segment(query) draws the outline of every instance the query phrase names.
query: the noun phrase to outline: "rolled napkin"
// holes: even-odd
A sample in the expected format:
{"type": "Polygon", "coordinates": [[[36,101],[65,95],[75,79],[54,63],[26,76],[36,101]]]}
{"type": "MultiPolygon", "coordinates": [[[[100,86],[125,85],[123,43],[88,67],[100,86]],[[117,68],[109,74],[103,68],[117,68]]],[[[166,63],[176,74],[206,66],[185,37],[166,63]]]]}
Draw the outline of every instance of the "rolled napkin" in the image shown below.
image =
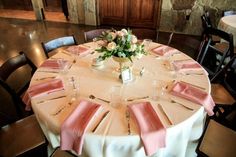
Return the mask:
{"type": "Polygon", "coordinates": [[[80,102],[76,108],[67,118],[63,123],[61,127],[61,131],[60,135],[61,141],[60,139],[61,145],[61,149],[64,150],[73,150],[79,155],[81,154],[82,150],[84,135],[85,132],[89,123],[95,114],[101,106],[101,105],[91,102],[83,100],[83,101],[80,102]]]}
{"type": "Polygon", "coordinates": [[[177,96],[181,97],[198,104],[203,105],[203,106],[208,114],[210,116],[214,115],[213,109],[215,105],[215,104],[210,94],[206,93],[206,92],[199,89],[189,84],[182,82],[176,82],[173,86],[171,90],[170,91],[171,94],[177,96]]]}
{"type": "Polygon", "coordinates": [[[75,46],[71,46],[65,50],[73,54],[79,55],[80,54],[89,53],[90,51],[90,49],[81,45],[77,45],[75,46]]]}
{"type": "Polygon", "coordinates": [[[32,97],[44,94],[48,94],[54,92],[59,91],[64,89],[64,87],[63,83],[61,79],[53,79],[51,80],[46,81],[48,82],[44,82],[30,86],[24,95],[22,99],[22,101],[26,104],[26,108],[24,109],[29,110],[31,109],[31,104],[30,100],[32,97]]]}
{"type": "Polygon", "coordinates": [[[201,69],[201,65],[195,61],[193,60],[176,60],[178,61],[173,61],[172,63],[174,70],[178,71],[182,70],[180,71],[185,70],[190,70],[201,69]]]}
{"type": "Polygon", "coordinates": [[[49,60],[47,60],[40,65],[40,68],[44,68],[57,69],[64,69],[66,65],[67,63],[68,65],[68,61],[63,59],[60,59],[60,61],[56,59],[51,60],[53,59],[49,60]]]}
{"type": "Polygon", "coordinates": [[[141,103],[140,103],[128,105],[128,108],[131,113],[131,116],[133,116],[139,128],[139,132],[142,142],[143,143],[145,152],[147,156],[153,155],[156,151],[157,153],[158,148],[165,147],[166,131],[166,129],[164,127],[157,114],[149,102],[143,102],[141,103]]]}
{"type": "Polygon", "coordinates": [[[164,45],[162,45],[158,47],[152,49],[152,52],[156,54],[161,56],[170,55],[177,53],[179,53],[179,51],[178,50],[171,47],[164,45]]]}

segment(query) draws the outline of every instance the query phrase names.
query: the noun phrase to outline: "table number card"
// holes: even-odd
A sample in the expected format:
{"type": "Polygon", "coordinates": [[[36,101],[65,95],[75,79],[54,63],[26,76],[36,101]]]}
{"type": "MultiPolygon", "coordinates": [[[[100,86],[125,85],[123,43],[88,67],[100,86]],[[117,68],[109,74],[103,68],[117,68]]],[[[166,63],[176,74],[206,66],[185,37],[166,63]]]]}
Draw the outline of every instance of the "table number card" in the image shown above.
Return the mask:
{"type": "Polygon", "coordinates": [[[124,68],[121,73],[121,78],[123,83],[127,83],[132,81],[133,77],[132,79],[132,72],[130,68],[124,68]]]}

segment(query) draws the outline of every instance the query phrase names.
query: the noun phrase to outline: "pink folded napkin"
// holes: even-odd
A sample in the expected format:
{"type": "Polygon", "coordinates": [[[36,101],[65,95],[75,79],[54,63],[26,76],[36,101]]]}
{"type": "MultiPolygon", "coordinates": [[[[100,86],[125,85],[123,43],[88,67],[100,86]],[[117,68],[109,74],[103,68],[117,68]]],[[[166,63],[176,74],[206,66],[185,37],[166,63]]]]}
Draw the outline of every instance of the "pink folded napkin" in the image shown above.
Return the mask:
{"type": "Polygon", "coordinates": [[[30,86],[24,95],[22,99],[22,101],[26,104],[26,108],[24,109],[29,110],[31,109],[31,106],[30,99],[35,96],[43,94],[48,94],[54,92],[59,91],[64,89],[64,86],[62,80],[58,79],[53,79],[51,80],[50,80],[46,82],[41,83],[30,86]]]}
{"type": "Polygon", "coordinates": [[[156,54],[161,56],[170,55],[175,54],[173,53],[178,53],[178,50],[171,47],[164,45],[162,45],[158,47],[152,49],[152,52],[156,54]]]}
{"type": "Polygon", "coordinates": [[[199,68],[201,68],[201,65],[195,61],[193,60],[180,60],[178,61],[173,61],[173,63],[172,63],[174,68],[176,71],[183,70],[189,70],[194,69],[192,70],[199,68]]]}
{"type": "Polygon", "coordinates": [[[133,116],[139,128],[139,133],[144,146],[145,153],[149,156],[154,154],[158,149],[158,148],[165,147],[165,144],[166,130],[164,127],[157,114],[149,102],[143,102],[141,103],[140,103],[128,105],[129,111],[131,112],[131,116],[133,116]]]}
{"type": "Polygon", "coordinates": [[[197,88],[192,86],[189,84],[182,82],[176,82],[173,86],[173,87],[170,92],[172,94],[176,96],[178,96],[186,99],[193,102],[204,106],[205,110],[208,114],[210,116],[214,115],[213,109],[215,105],[215,104],[210,94],[206,93],[206,92],[201,90],[197,88]]]}
{"type": "Polygon", "coordinates": [[[61,140],[60,139],[61,145],[61,149],[64,150],[74,150],[79,155],[81,154],[82,150],[84,135],[85,132],[89,123],[95,114],[101,106],[101,105],[83,100],[83,101],[80,102],[77,107],[69,116],[63,123],[61,127],[61,132],[60,136],[61,140]]]}
{"type": "Polygon", "coordinates": [[[57,69],[63,69],[66,65],[68,62],[68,61],[62,59],[61,61],[56,60],[58,59],[55,59],[51,60],[47,60],[40,65],[40,67],[46,68],[57,69]]]}
{"type": "Polygon", "coordinates": [[[87,53],[91,50],[89,48],[79,45],[75,46],[71,46],[65,50],[69,52],[70,52],[70,53],[78,55],[83,53],[87,53]]]}

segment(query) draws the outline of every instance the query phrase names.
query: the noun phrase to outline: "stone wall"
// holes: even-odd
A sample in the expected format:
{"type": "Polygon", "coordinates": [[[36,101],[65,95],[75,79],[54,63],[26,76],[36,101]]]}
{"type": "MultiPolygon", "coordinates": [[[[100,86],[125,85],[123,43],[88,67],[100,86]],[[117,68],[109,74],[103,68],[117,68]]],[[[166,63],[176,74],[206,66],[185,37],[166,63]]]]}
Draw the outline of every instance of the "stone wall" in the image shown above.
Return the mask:
{"type": "Polygon", "coordinates": [[[208,10],[214,27],[217,27],[219,20],[222,15],[222,11],[225,10],[236,10],[236,0],[162,0],[162,8],[161,15],[160,26],[159,30],[168,32],[173,31],[179,33],[196,35],[200,35],[202,31],[202,27],[201,16],[204,12],[206,10],[208,10]]]}

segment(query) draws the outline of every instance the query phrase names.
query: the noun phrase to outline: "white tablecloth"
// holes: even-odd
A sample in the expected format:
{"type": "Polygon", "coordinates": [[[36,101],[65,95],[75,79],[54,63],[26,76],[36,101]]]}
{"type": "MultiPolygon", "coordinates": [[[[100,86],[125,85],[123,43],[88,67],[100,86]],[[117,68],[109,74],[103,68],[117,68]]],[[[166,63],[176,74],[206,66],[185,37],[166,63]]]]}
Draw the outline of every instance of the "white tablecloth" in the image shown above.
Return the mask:
{"type": "Polygon", "coordinates": [[[236,47],[236,15],[228,15],[230,16],[225,16],[220,19],[218,26],[218,28],[228,33],[232,33],[233,34],[234,42],[234,47],[236,47]]]}
{"type": "MultiPolygon", "coordinates": [[[[119,74],[116,70],[118,66],[118,62],[114,62],[112,58],[106,60],[103,67],[97,68],[91,67],[92,61],[98,54],[94,53],[81,57],[74,63],[67,74],[59,73],[48,73],[38,69],[32,79],[31,85],[37,83],[46,81],[40,78],[51,76],[55,76],[63,79],[65,84],[70,77],[74,76],[80,87],[78,100],[85,99],[90,101],[94,101],[103,105],[102,109],[94,118],[89,126],[84,139],[83,152],[81,156],[98,157],[144,157],[145,153],[138,132],[137,127],[131,118],[131,135],[128,134],[126,114],[125,113],[127,104],[136,102],[127,102],[125,99],[146,96],[152,96],[153,90],[152,83],[156,79],[158,84],[163,84],[167,85],[171,83],[173,79],[182,80],[205,88],[208,93],[210,92],[210,84],[207,75],[201,70],[204,75],[195,75],[197,74],[187,75],[179,74],[175,79],[173,73],[165,66],[165,60],[161,57],[157,57],[153,54],[145,55],[139,60],[134,60],[133,67],[134,81],[123,85],[119,79],[119,74]],[[97,99],[90,100],[88,95],[92,94],[100,98],[110,100],[111,87],[115,85],[121,85],[123,89],[123,102],[120,108],[113,108],[111,105],[97,99]],[[99,127],[93,134],[91,131],[97,123],[98,120],[107,109],[110,113],[99,126],[99,127]],[[143,76],[138,75],[143,66],[145,70],[143,76]]],[[[177,97],[167,95],[155,101],[150,98],[136,101],[150,101],[167,130],[166,141],[166,147],[160,149],[152,156],[165,157],[175,157],[196,156],[195,151],[197,142],[203,130],[204,120],[206,114],[202,106],[177,97]],[[191,111],[175,103],[171,103],[167,97],[171,97],[181,103],[195,110],[191,111]],[[173,124],[171,126],[162,111],[158,108],[158,104],[161,104],[165,112],[173,124]]],[[[37,118],[49,142],[54,148],[60,145],[60,127],[64,120],[73,111],[77,104],[75,102],[71,105],[67,104],[70,100],[69,94],[64,98],[46,101],[38,103],[38,100],[32,98],[32,107],[37,118]]],[[[171,56],[169,60],[174,60],[191,59],[187,55],[180,53],[171,56]]],[[[72,61],[73,57],[67,54],[58,52],[53,58],[63,58],[72,61]]],[[[86,43],[87,46],[94,48],[98,45],[94,43],[86,43]]],[[[156,43],[151,43],[149,49],[153,48],[161,45],[156,43]]],[[[58,92],[57,96],[66,94],[58,92]]]]}

